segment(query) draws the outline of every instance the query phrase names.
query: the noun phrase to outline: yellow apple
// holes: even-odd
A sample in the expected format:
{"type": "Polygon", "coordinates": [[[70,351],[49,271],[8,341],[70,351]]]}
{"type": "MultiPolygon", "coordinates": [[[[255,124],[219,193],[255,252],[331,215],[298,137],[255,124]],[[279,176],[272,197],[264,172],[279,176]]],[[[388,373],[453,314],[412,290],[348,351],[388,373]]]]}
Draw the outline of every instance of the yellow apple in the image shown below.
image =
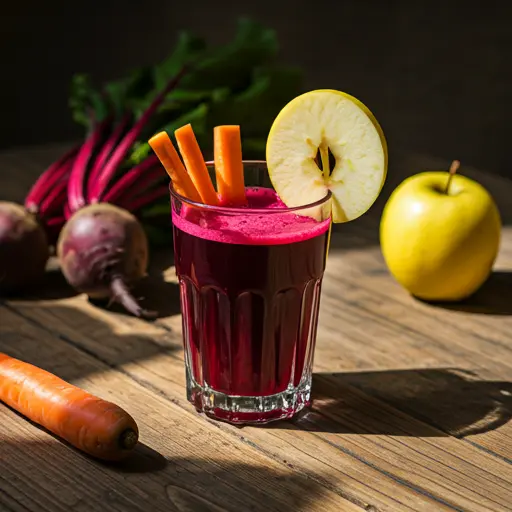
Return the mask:
{"type": "Polygon", "coordinates": [[[388,269],[395,279],[416,298],[432,301],[458,301],[469,297],[484,283],[490,274],[499,249],[501,230],[501,221],[498,209],[490,193],[479,183],[462,175],[450,175],[446,172],[421,172],[408,178],[395,189],[386,203],[381,219],[380,230],[381,249],[388,269]]]}

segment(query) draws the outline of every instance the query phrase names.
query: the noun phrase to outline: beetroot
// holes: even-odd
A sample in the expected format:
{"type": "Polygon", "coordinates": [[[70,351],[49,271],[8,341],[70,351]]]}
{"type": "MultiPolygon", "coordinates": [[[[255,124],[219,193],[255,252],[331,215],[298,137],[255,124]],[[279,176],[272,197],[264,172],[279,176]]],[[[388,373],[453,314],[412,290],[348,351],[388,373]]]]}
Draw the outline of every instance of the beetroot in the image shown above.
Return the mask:
{"type": "Polygon", "coordinates": [[[0,202],[0,292],[13,292],[20,291],[39,281],[44,272],[49,255],[49,248],[46,233],[34,214],[30,213],[21,205],[10,202],[0,202]]]}
{"type": "Polygon", "coordinates": [[[38,285],[44,273],[47,261],[58,234],[65,221],[63,208],[66,201],[66,189],[77,148],[73,148],[42,173],[28,192],[23,205],[0,200],[0,293],[17,293],[38,285]]]}
{"type": "Polygon", "coordinates": [[[108,299],[119,302],[133,315],[141,317],[151,317],[155,314],[141,308],[128,290],[128,286],[145,276],[148,263],[148,242],[143,228],[134,216],[127,211],[107,203],[99,203],[79,209],[65,225],[60,235],[57,248],[62,272],[69,283],[76,289],[86,294],[92,299],[108,299]]]}
{"type": "Polygon", "coordinates": [[[150,190],[159,181],[162,173],[154,171],[159,162],[152,156],[127,172],[119,173],[127,153],[169,91],[176,87],[184,73],[183,69],[161,91],[128,131],[124,132],[128,117],[124,118],[102,145],[105,121],[96,124],[80,149],[73,165],[67,189],[67,205],[64,211],[68,220],[58,238],[57,251],[62,272],[71,286],[93,299],[106,299],[120,303],[124,308],[135,316],[149,318],[156,314],[143,309],[129,291],[129,287],[146,275],[148,263],[148,241],[142,226],[130,211],[135,211],[161,196],[161,188],[150,190]],[[111,183],[118,176],[118,182],[111,183]]]}

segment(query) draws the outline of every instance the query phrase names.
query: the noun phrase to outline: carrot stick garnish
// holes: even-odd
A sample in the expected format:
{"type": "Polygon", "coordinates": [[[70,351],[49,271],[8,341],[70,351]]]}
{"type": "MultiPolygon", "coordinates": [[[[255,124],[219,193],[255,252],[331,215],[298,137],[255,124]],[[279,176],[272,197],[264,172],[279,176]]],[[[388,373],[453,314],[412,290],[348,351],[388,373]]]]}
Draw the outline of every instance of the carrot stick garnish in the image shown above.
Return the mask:
{"type": "Polygon", "coordinates": [[[0,353],[0,400],[30,420],[46,429],[75,447],[92,456],[105,460],[118,460],[128,455],[138,442],[138,427],[133,418],[125,411],[113,403],[100,399],[40,368],[0,353]]]}
{"type": "Polygon", "coordinates": [[[240,128],[238,125],[226,125],[214,127],[214,156],[216,175],[217,187],[220,199],[224,203],[235,205],[242,205],[246,203],[245,189],[244,184],[244,174],[242,156],[242,150],[240,128]]]}
{"type": "Polygon", "coordinates": [[[190,123],[175,131],[175,136],[186,167],[191,178],[200,196],[203,203],[211,205],[219,205],[218,197],[213,185],[205,162],[200,148],[190,123]]]}
{"type": "Polygon", "coordinates": [[[151,138],[148,142],[170,177],[174,188],[177,193],[189,199],[197,202],[201,202],[201,198],[195,186],[185,168],[170,138],[166,132],[162,131],[151,138]]]}

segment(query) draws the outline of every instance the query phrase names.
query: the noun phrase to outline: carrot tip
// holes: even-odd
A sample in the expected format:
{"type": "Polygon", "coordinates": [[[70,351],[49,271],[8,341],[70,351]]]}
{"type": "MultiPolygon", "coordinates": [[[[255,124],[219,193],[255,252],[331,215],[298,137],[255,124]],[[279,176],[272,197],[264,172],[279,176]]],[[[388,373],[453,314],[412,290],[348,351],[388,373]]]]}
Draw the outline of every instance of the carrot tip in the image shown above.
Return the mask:
{"type": "Polygon", "coordinates": [[[164,131],[162,131],[154,135],[149,139],[148,144],[152,147],[156,144],[161,143],[167,140],[168,136],[168,134],[164,131]]]}
{"type": "Polygon", "coordinates": [[[120,436],[119,441],[119,445],[121,449],[126,450],[131,450],[137,445],[138,441],[138,434],[132,429],[126,429],[120,436]]]}

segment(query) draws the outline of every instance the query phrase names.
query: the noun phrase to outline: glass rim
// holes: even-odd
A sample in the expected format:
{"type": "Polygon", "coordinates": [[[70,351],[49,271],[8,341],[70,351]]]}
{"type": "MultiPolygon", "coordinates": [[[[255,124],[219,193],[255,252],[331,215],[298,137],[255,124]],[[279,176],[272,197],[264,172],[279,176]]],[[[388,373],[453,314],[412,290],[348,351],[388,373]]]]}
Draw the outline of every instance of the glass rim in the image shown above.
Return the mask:
{"type": "MultiPolygon", "coordinates": [[[[326,195],[322,198],[310,203],[293,207],[273,208],[257,208],[235,207],[210,205],[192,200],[180,194],[174,190],[172,180],[169,185],[170,195],[180,201],[189,205],[206,210],[229,214],[263,214],[272,214],[287,213],[311,208],[319,206],[328,201],[332,197],[332,193],[329,189],[326,195]]],[[[267,166],[266,160],[243,160],[243,164],[267,166]]],[[[205,161],[207,167],[214,167],[214,160],[205,161]]]]}

